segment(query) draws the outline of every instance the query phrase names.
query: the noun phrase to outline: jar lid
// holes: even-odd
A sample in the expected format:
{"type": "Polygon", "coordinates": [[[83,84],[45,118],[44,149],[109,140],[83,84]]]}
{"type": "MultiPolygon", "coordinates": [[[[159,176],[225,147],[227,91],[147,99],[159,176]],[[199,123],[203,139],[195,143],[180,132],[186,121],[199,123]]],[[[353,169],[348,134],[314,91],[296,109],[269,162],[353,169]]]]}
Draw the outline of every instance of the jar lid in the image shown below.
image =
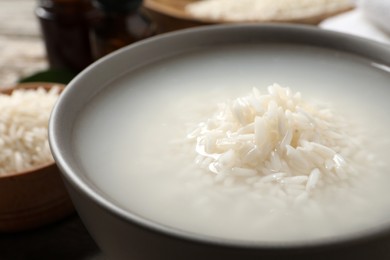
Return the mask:
{"type": "Polygon", "coordinates": [[[94,0],[94,5],[98,8],[102,9],[109,12],[126,12],[138,9],[142,2],[142,0],[94,0]]]}

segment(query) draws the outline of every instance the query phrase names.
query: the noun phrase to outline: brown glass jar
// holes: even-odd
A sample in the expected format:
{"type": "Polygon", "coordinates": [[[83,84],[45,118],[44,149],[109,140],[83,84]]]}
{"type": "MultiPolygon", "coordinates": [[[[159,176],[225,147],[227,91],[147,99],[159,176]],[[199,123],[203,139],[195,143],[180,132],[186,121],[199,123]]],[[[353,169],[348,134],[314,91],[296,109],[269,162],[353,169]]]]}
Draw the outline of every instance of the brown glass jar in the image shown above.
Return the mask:
{"type": "Polygon", "coordinates": [[[142,0],[92,0],[94,10],[89,14],[90,28],[90,39],[92,48],[93,58],[96,60],[118,49],[140,40],[141,40],[154,35],[154,29],[151,23],[143,13],[140,8],[142,0]]]}
{"type": "Polygon", "coordinates": [[[39,19],[43,38],[45,43],[50,68],[55,69],[65,69],[74,72],[79,72],[93,62],[89,38],[89,30],[86,16],[87,12],[91,10],[92,6],[90,0],[40,0],[36,10],[36,14],[39,19]]]}

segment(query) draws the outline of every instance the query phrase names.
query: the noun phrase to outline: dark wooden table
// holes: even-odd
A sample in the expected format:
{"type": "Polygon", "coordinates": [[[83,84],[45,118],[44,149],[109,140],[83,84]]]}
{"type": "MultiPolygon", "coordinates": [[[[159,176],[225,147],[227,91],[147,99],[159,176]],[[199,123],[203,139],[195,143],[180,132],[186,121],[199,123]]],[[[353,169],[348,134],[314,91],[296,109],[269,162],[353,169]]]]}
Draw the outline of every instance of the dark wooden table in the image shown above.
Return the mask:
{"type": "Polygon", "coordinates": [[[102,253],[85,228],[77,214],[73,215],[53,224],[35,230],[9,234],[0,234],[0,260],[26,260],[35,259],[44,260],[48,259],[57,260],[101,260],[105,259],[102,253]]]}

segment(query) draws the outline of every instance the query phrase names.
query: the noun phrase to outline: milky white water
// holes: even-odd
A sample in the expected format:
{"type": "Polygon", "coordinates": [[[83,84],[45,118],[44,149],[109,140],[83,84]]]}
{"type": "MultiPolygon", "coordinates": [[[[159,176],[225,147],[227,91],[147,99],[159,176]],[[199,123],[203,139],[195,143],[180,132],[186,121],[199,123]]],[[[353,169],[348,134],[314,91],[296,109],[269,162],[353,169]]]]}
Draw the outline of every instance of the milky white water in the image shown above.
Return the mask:
{"type": "Polygon", "coordinates": [[[115,80],[88,104],[80,114],[75,126],[73,145],[78,158],[88,177],[119,206],[133,213],[164,225],[206,236],[253,241],[293,241],[336,237],[377,227],[390,218],[390,198],[387,187],[390,180],[390,167],[387,156],[390,145],[387,130],[390,126],[389,105],[390,75],[368,61],[338,52],[307,47],[253,45],[210,49],[165,60],[129,73],[115,80]],[[194,145],[186,139],[187,133],[198,123],[210,117],[220,102],[246,94],[254,87],[264,90],[274,82],[300,92],[308,100],[328,103],[339,114],[344,116],[355,126],[355,130],[367,141],[365,148],[375,156],[369,169],[352,179],[330,186],[320,187],[312,197],[303,203],[292,203],[267,194],[258,197],[254,192],[237,190],[212,183],[210,174],[194,163],[196,156],[194,145]]]}

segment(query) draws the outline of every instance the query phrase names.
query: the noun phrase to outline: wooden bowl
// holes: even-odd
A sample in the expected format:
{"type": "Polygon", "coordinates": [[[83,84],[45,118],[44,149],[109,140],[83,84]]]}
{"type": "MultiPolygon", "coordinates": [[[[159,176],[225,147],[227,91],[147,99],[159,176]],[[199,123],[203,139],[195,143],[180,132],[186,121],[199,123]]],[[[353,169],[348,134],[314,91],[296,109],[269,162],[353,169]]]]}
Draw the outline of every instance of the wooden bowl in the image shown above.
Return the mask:
{"type": "MultiPolygon", "coordinates": [[[[40,227],[49,223],[51,223],[71,214],[74,209],[61,178],[59,170],[54,162],[50,162],[37,167],[28,169],[24,171],[11,173],[4,176],[0,176],[0,232],[10,232],[21,231],[40,227]]],[[[64,85],[52,83],[24,83],[0,91],[3,94],[11,94],[13,90],[21,88],[34,89],[41,87],[49,89],[54,85],[64,88],[64,85]]]]}
{"type": "MultiPolygon", "coordinates": [[[[233,23],[232,21],[197,18],[192,15],[185,10],[187,4],[200,1],[201,0],[144,0],[143,5],[146,12],[149,16],[157,25],[159,32],[167,32],[196,26],[225,23],[233,23]]],[[[353,5],[342,7],[335,11],[326,12],[316,15],[308,15],[293,19],[276,19],[264,21],[257,21],[260,22],[297,23],[315,25],[317,24],[326,18],[351,9],[353,5]]],[[[241,21],[244,22],[254,22],[252,21],[241,21]]]]}
{"type": "Polygon", "coordinates": [[[193,0],[144,0],[143,5],[146,12],[151,19],[157,26],[159,32],[162,33],[176,30],[205,25],[215,24],[218,22],[209,21],[195,18],[189,14],[185,11],[185,6],[190,3],[195,1],[193,0]]]}

